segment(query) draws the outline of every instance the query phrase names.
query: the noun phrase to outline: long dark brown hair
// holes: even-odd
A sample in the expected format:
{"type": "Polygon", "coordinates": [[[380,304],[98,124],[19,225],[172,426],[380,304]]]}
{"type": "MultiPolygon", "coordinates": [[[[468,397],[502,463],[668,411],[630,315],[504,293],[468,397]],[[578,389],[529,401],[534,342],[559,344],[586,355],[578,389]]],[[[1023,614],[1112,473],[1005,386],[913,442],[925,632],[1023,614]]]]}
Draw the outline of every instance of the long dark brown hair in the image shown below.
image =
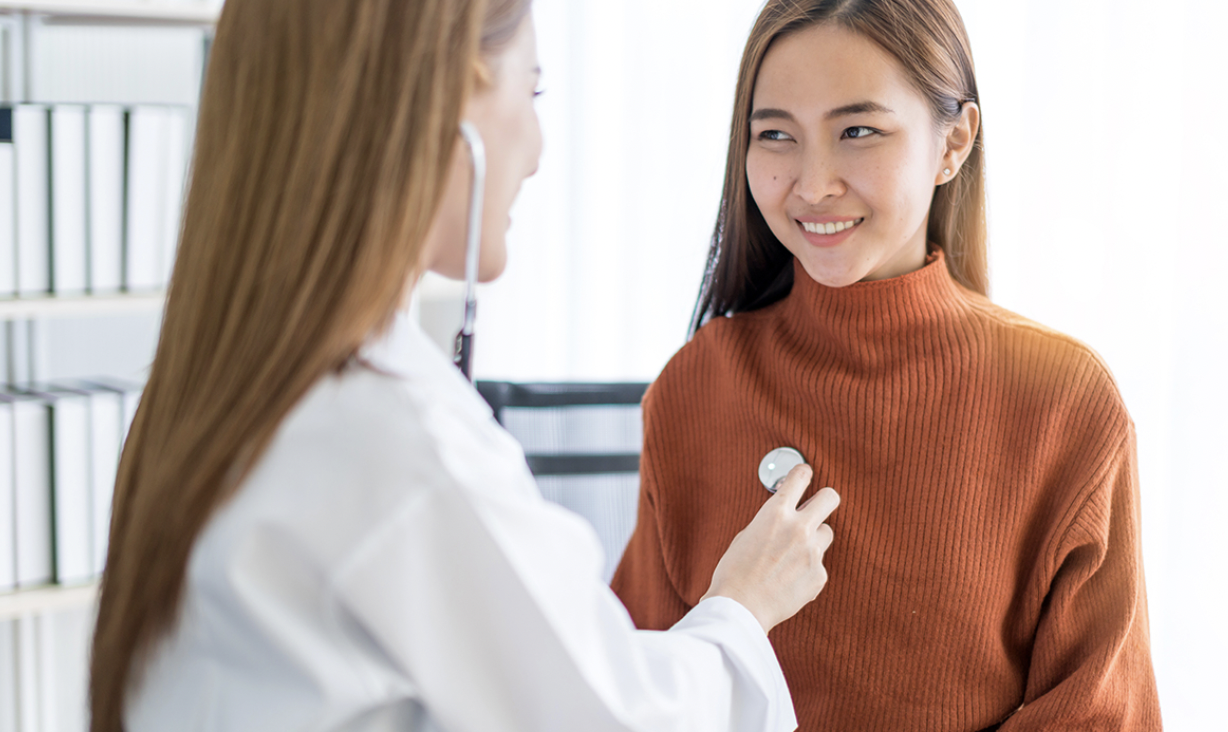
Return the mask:
{"type": "Polygon", "coordinates": [[[320,377],[344,365],[367,338],[387,327],[420,266],[423,244],[441,195],[465,102],[474,85],[489,77],[481,58],[511,40],[529,10],[530,0],[228,0],[222,11],[205,82],[181,240],[152,371],[121,459],[91,664],[91,730],[120,732],[127,692],[137,683],[148,651],[177,619],[191,548],[214,511],[236,491],[290,409],[320,377]]]}
{"type": "MultiPolygon", "coordinates": [[[[960,116],[964,103],[979,101],[970,44],[962,19],[952,0],[769,0],[753,27],[742,58],[736,90],[723,193],[704,278],[692,320],[691,334],[710,318],[758,309],[786,297],[793,285],[792,255],[774,236],[750,194],[746,168],[755,83],[764,58],[775,40],[815,25],[831,23],[872,40],[899,61],[911,81],[928,102],[938,126],[952,125],[960,116]]],[[[983,135],[978,128],[973,150],[956,178],[936,190],[929,213],[927,241],[944,250],[947,265],[956,282],[983,295],[988,292],[983,135]]]]}

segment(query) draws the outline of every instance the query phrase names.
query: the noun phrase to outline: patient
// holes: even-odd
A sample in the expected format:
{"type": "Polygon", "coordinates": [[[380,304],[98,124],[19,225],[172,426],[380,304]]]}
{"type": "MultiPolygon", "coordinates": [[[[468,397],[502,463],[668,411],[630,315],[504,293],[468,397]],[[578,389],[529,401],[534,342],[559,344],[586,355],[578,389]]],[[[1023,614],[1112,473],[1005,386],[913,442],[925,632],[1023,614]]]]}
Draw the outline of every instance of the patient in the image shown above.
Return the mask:
{"type": "MultiPolygon", "coordinates": [[[[1107,367],[1093,351],[1073,339],[999,308],[988,301],[981,111],[968,38],[952,0],[769,0],[748,40],[738,82],[723,197],[690,342],[671,360],[644,400],[645,434],[638,524],[612,584],[641,628],[667,629],[701,599],[724,549],[770,495],[756,477],[760,460],[776,447],[794,447],[815,467],[814,487],[834,486],[844,498],[830,523],[838,538],[826,561],[832,579],[822,595],[771,635],[791,687],[802,731],[1159,730],[1160,717],[1150,655],[1141,553],[1134,428],[1107,367]]],[[[1069,175],[1071,161],[1053,160],[1052,175],[1069,175]]],[[[1033,236],[1045,236],[1045,214],[1037,210],[1033,236]]]]}

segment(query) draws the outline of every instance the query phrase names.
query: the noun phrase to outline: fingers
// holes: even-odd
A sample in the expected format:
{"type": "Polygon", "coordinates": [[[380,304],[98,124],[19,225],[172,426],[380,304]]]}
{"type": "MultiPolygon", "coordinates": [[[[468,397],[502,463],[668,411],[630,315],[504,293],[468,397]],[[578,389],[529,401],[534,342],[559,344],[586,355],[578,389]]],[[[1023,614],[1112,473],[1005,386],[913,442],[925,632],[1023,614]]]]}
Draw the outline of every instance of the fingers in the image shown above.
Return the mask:
{"type": "Polygon", "coordinates": [[[798,510],[805,515],[810,526],[817,527],[825,522],[840,503],[840,496],[834,489],[827,487],[821,490],[804,503],[798,510]]]}
{"type": "Polygon", "coordinates": [[[801,498],[809,484],[814,472],[809,465],[802,464],[794,467],[780,483],[776,493],[768,502],[769,504],[773,502],[782,503],[789,508],[796,509],[801,498]]]}
{"type": "Polygon", "coordinates": [[[834,540],[834,533],[830,526],[823,522],[818,528],[816,532],[819,545],[820,551],[824,553],[830,548],[834,540]]]}

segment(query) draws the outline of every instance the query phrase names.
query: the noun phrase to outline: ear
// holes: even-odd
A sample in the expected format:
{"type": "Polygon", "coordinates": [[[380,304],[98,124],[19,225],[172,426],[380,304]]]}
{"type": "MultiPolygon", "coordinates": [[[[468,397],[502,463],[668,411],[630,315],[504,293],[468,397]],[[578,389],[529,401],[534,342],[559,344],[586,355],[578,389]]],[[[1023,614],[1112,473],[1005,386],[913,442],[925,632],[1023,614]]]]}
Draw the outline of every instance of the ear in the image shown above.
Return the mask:
{"type": "Polygon", "coordinates": [[[477,89],[485,88],[493,85],[495,80],[495,75],[494,70],[486,59],[479,58],[474,62],[474,71],[477,89]]]}
{"type": "Polygon", "coordinates": [[[949,182],[958,176],[961,167],[972,152],[980,125],[980,115],[979,106],[974,102],[968,102],[963,105],[960,117],[949,131],[945,139],[945,151],[941,160],[941,164],[934,185],[942,185],[949,182]]]}

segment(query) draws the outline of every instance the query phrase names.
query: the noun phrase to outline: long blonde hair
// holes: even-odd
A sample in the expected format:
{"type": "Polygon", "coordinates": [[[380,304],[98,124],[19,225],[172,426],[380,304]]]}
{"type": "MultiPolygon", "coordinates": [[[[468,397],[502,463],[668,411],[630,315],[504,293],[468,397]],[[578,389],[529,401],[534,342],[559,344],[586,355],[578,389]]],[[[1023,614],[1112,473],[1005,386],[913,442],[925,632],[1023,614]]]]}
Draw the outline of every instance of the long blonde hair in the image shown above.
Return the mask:
{"type": "Polygon", "coordinates": [[[154,642],[171,628],[180,608],[188,559],[197,536],[218,506],[234,493],[288,411],[320,377],[341,367],[371,335],[386,327],[421,265],[423,243],[441,196],[465,101],[476,81],[481,53],[509,41],[530,7],[527,0],[227,0],[219,21],[204,88],[181,240],[152,371],[121,460],[91,665],[90,696],[93,732],[121,731],[125,698],[154,642]]]}
{"type": "MultiPolygon", "coordinates": [[[[691,324],[692,334],[710,318],[762,308],[788,295],[793,283],[792,254],[775,238],[750,194],[746,168],[755,84],[763,61],[775,40],[816,25],[830,23],[870,39],[893,56],[928,103],[938,127],[955,123],[966,103],[980,102],[970,44],[962,19],[952,0],[767,0],[752,30],[743,53],[736,90],[723,192],[703,282],[691,324]]],[[[983,125],[977,130],[974,147],[955,179],[937,189],[931,203],[927,234],[929,242],[944,250],[946,263],[955,281],[983,295],[988,292],[988,272],[983,125]]]]}

